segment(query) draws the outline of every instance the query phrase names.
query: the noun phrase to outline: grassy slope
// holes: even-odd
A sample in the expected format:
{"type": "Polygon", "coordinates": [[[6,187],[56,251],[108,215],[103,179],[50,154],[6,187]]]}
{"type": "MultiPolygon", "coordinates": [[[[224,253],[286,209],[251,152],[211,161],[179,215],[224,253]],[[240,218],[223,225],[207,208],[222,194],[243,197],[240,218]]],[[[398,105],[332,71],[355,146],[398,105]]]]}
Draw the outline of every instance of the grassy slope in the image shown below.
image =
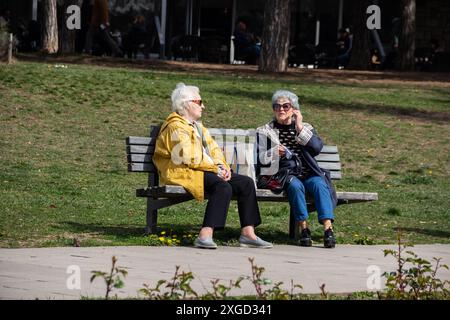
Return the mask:
{"type": "MultiPolygon", "coordinates": [[[[334,79],[315,81],[301,76],[277,78],[266,76],[232,75],[135,70],[71,65],[66,69],[38,63],[19,63],[12,66],[0,66],[0,172],[1,207],[0,247],[71,245],[74,236],[84,245],[158,244],[157,236],[143,236],[145,200],[136,198],[133,189],[145,185],[146,175],[127,173],[124,140],[127,135],[147,135],[149,123],[160,123],[170,111],[169,95],[176,83],[181,81],[200,86],[207,108],[203,121],[209,127],[254,128],[270,119],[270,96],[277,88],[286,88],[299,94],[305,120],[315,125],[326,144],[338,144],[343,164],[344,179],[337,183],[337,190],[379,192],[380,202],[340,206],[336,211],[336,230],[339,243],[395,243],[395,227],[405,228],[407,239],[415,243],[450,243],[450,183],[449,179],[450,93],[449,86],[360,82],[354,83],[334,79]]],[[[160,229],[179,236],[194,234],[201,224],[204,205],[190,202],[161,210],[159,220],[160,229]]],[[[263,224],[259,227],[260,235],[276,243],[287,243],[288,205],[262,202],[263,224]]],[[[229,214],[227,228],[216,235],[219,242],[236,243],[239,227],[236,205],[232,204],[229,214]]],[[[314,240],[321,241],[321,232],[314,212],[311,216],[314,240]]]]}

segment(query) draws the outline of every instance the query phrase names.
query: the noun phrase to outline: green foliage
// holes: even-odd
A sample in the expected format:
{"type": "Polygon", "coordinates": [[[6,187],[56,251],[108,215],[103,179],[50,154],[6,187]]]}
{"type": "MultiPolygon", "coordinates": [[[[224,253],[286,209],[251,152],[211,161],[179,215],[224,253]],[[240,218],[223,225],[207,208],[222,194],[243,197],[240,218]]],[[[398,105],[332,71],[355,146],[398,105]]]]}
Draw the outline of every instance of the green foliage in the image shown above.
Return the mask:
{"type": "Polygon", "coordinates": [[[176,270],[174,275],[171,280],[159,280],[156,287],[152,288],[148,285],[144,283],[144,287],[138,291],[143,295],[149,299],[162,300],[194,299],[198,298],[198,294],[193,290],[190,284],[194,277],[192,272],[179,272],[179,266],[176,266],[176,270]],[[161,287],[165,284],[164,288],[168,288],[169,290],[163,293],[161,287]]]}
{"type": "Polygon", "coordinates": [[[193,243],[193,239],[195,239],[195,236],[191,233],[184,232],[182,236],[181,237],[176,234],[171,228],[169,231],[161,231],[157,241],[159,241],[161,245],[173,246],[186,245],[192,245],[193,243]]]}
{"type": "Polygon", "coordinates": [[[363,237],[356,237],[358,238],[354,240],[354,243],[360,245],[372,245],[376,242],[374,240],[366,236],[361,236],[363,237]]]}
{"type": "Polygon", "coordinates": [[[112,258],[112,265],[111,270],[109,274],[105,272],[99,271],[91,271],[92,275],[90,280],[91,284],[97,277],[104,279],[106,286],[105,300],[108,300],[111,292],[115,289],[119,289],[124,287],[124,282],[122,278],[127,276],[128,272],[124,269],[116,267],[117,258],[114,255],[112,258]]]}
{"type": "Polygon", "coordinates": [[[447,265],[441,263],[441,258],[433,258],[434,266],[428,261],[419,257],[413,252],[405,249],[409,246],[402,243],[401,232],[398,232],[398,251],[392,250],[384,250],[384,256],[392,256],[397,260],[398,268],[395,272],[386,272],[382,275],[386,278],[386,292],[379,295],[383,299],[414,300],[437,299],[450,299],[450,281],[437,278],[437,271],[442,268],[448,269],[447,265]],[[408,257],[404,257],[403,253],[407,253],[408,257]]]}
{"type": "Polygon", "coordinates": [[[400,210],[396,208],[390,208],[385,212],[389,215],[396,216],[400,216],[401,214],[400,210]]]}
{"type": "Polygon", "coordinates": [[[230,280],[228,285],[223,284],[217,279],[211,280],[212,288],[213,289],[211,292],[209,291],[201,297],[204,300],[223,300],[231,298],[228,295],[231,290],[236,288],[240,289],[240,283],[246,278],[242,277],[239,277],[236,281],[230,280]]]}
{"type": "Polygon", "coordinates": [[[248,258],[251,264],[252,274],[250,280],[254,286],[256,291],[257,297],[262,300],[287,300],[298,299],[300,294],[298,293],[294,293],[294,289],[302,289],[301,285],[291,283],[291,293],[281,288],[283,282],[277,282],[271,286],[272,282],[270,279],[262,277],[265,270],[265,268],[257,266],[254,262],[254,258],[248,258]],[[264,288],[265,286],[269,286],[268,289],[264,288]]]}
{"type": "MultiPolygon", "coordinates": [[[[395,257],[398,263],[398,269],[394,272],[386,272],[382,275],[386,278],[386,289],[381,292],[356,292],[348,294],[331,294],[325,290],[325,284],[320,285],[320,294],[304,294],[297,290],[303,290],[302,286],[291,281],[291,287],[290,292],[282,288],[283,282],[273,282],[264,276],[265,268],[256,265],[253,258],[249,258],[252,276],[242,276],[235,280],[230,280],[228,284],[221,283],[219,279],[211,280],[212,290],[206,289],[207,293],[199,294],[192,288],[191,284],[195,277],[192,272],[184,272],[177,266],[173,277],[168,280],[159,280],[154,288],[145,283],[138,293],[144,298],[151,300],[185,300],[189,299],[208,300],[217,300],[238,299],[240,296],[231,296],[230,291],[234,289],[241,289],[241,283],[245,280],[250,281],[255,289],[255,296],[241,296],[247,299],[272,300],[369,300],[379,299],[394,300],[412,299],[416,300],[429,299],[442,299],[446,300],[450,298],[450,282],[446,280],[440,280],[437,276],[438,270],[442,268],[448,269],[447,265],[441,263],[441,258],[433,258],[435,266],[426,260],[419,257],[412,251],[405,251],[406,245],[401,243],[401,234],[399,231],[398,236],[399,250],[384,250],[385,257],[389,255],[395,257]],[[408,259],[402,256],[403,251],[409,254],[408,259]],[[407,270],[406,264],[412,265],[407,270]]],[[[113,264],[110,274],[98,271],[92,271],[91,284],[96,277],[104,278],[107,288],[105,299],[109,298],[109,293],[115,288],[123,287],[124,283],[119,274],[126,276],[127,271],[114,267],[117,260],[114,256],[112,260],[113,264]]]]}
{"type": "Polygon", "coordinates": [[[430,184],[434,181],[433,180],[431,177],[424,175],[419,175],[415,173],[408,173],[410,174],[406,174],[401,180],[402,183],[407,184],[414,184],[412,185],[421,184],[430,184]]]}
{"type": "Polygon", "coordinates": [[[417,169],[413,170],[408,170],[401,176],[397,179],[398,183],[402,184],[406,184],[419,185],[419,184],[428,185],[433,183],[433,179],[432,172],[433,172],[429,166],[422,166],[417,169]]]}
{"type": "Polygon", "coordinates": [[[228,284],[223,284],[217,278],[211,281],[212,287],[212,291],[207,290],[206,294],[200,295],[193,289],[190,284],[194,277],[191,272],[180,272],[177,265],[175,273],[171,280],[159,280],[154,288],[145,283],[143,288],[138,291],[147,299],[162,300],[194,299],[209,300],[222,300],[232,298],[228,295],[232,289],[241,289],[241,281],[248,280],[254,285],[256,292],[256,298],[263,300],[284,300],[301,299],[301,293],[294,293],[294,289],[302,289],[302,285],[295,285],[291,282],[291,293],[281,288],[283,282],[278,282],[272,285],[272,280],[262,277],[265,269],[256,265],[253,258],[249,258],[251,265],[252,277],[240,277],[236,280],[230,280],[228,284]]]}

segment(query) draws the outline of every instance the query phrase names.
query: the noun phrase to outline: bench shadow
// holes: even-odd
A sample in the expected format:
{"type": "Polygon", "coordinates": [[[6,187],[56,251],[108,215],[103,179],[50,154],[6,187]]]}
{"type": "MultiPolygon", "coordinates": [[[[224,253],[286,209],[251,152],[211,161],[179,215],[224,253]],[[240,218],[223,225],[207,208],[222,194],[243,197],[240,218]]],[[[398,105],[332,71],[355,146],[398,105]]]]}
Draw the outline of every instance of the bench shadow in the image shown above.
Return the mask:
{"type": "MultiPolygon", "coordinates": [[[[146,237],[145,229],[144,225],[140,226],[132,225],[128,226],[120,225],[103,225],[91,223],[83,223],[68,221],[64,221],[54,226],[56,227],[74,233],[93,233],[106,236],[113,236],[119,240],[124,241],[139,237],[146,237]]],[[[166,235],[177,235],[178,238],[190,234],[193,241],[198,233],[201,226],[196,224],[179,224],[175,225],[167,223],[159,223],[155,235],[159,235],[164,231],[166,235]]],[[[293,244],[296,242],[288,237],[288,233],[260,228],[257,231],[257,235],[267,241],[274,242],[278,244],[293,244]]],[[[225,227],[224,229],[214,231],[214,239],[222,243],[231,242],[237,242],[240,234],[240,227],[225,227]]]]}
{"type": "Polygon", "coordinates": [[[133,225],[129,226],[117,225],[105,225],[86,223],[81,223],[69,221],[64,221],[59,223],[60,224],[55,227],[75,233],[95,233],[105,235],[113,235],[119,238],[125,239],[138,236],[145,235],[145,231],[144,227],[140,227],[133,225]]]}
{"type": "MultiPolygon", "coordinates": [[[[288,232],[283,232],[275,230],[271,230],[264,228],[256,228],[256,234],[261,238],[266,241],[272,242],[278,244],[293,244],[296,242],[289,238],[288,232]]],[[[214,239],[224,242],[228,242],[229,241],[237,243],[240,235],[240,228],[226,227],[224,229],[215,231],[214,234],[214,239]]]]}
{"type": "MultiPolygon", "coordinates": [[[[411,232],[429,236],[444,238],[450,238],[450,232],[441,230],[424,229],[420,228],[415,228],[407,227],[405,228],[401,228],[401,231],[407,232],[411,232]]],[[[392,228],[396,231],[397,231],[397,228],[392,228]]]]}

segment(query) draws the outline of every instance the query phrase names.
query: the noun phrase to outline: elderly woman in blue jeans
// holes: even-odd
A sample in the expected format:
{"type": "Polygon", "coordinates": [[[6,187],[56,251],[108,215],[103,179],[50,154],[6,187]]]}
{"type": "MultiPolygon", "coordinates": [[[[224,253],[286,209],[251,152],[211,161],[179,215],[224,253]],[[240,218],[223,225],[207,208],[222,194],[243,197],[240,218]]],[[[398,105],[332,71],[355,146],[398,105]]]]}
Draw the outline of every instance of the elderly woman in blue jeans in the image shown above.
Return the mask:
{"type": "Polygon", "coordinates": [[[311,233],[307,225],[308,214],[306,198],[308,192],[313,198],[318,214],[318,219],[324,228],[324,247],[329,248],[335,248],[336,241],[333,233],[334,209],[337,203],[336,193],[332,185],[329,172],[320,168],[314,157],[320,153],[324,144],[311,124],[303,122],[303,117],[301,113],[297,95],[289,91],[283,90],[277,90],[272,97],[273,120],[257,129],[258,155],[257,175],[272,175],[278,172],[280,168],[290,168],[289,174],[284,187],[296,222],[301,228],[299,243],[302,246],[312,246],[311,233]]]}

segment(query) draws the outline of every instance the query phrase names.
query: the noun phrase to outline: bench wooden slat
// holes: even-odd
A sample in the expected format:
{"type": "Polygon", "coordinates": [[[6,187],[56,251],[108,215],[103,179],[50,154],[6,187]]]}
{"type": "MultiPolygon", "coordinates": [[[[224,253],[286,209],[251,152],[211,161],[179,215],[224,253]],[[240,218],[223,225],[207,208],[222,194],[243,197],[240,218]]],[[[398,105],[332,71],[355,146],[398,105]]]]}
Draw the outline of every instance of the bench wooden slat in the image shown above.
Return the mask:
{"type": "MultiPolygon", "coordinates": [[[[163,197],[176,197],[182,195],[189,194],[182,186],[172,185],[165,185],[167,186],[156,187],[145,189],[139,189],[138,195],[141,196],[159,195],[163,197]]],[[[342,202],[350,203],[370,201],[374,201],[378,200],[378,193],[360,192],[337,192],[338,199],[342,202]]],[[[283,193],[277,195],[273,193],[269,190],[261,189],[256,189],[256,193],[258,200],[263,201],[271,201],[273,200],[278,201],[283,200],[287,201],[287,196],[283,193]]]]}
{"type": "Polygon", "coordinates": [[[333,171],[341,170],[341,164],[337,162],[319,162],[318,160],[318,164],[320,168],[328,170],[335,170],[333,171]]]}
{"type": "MultiPolygon", "coordinates": [[[[146,137],[130,136],[126,138],[126,142],[127,146],[136,145],[147,146],[151,145],[151,146],[155,145],[156,141],[155,137],[146,137]]],[[[325,154],[337,154],[338,150],[337,146],[329,145],[324,145],[320,155],[325,156],[325,154]]],[[[329,158],[331,159],[326,161],[340,161],[338,160],[330,160],[334,158],[329,158]]]]}
{"type": "MultiPolygon", "coordinates": [[[[128,165],[128,171],[133,172],[157,172],[156,168],[152,162],[130,162],[128,165]]],[[[341,179],[341,172],[337,169],[334,171],[330,171],[331,179],[336,180],[341,179]]],[[[326,169],[330,170],[331,169],[325,168],[328,164],[334,164],[332,163],[323,163],[326,165],[320,165],[322,169],[326,169]]]]}
{"type": "Polygon", "coordinates": [[[314,158],[318,161],[325,162],[338,162],[340,161],[340,157],[339,154],[335,153],[337,154],[324,153],[320,153],[319,155],[314,158]]]}
{"type": "Polygon", "coordinates": [[[321,151],[321,154],[332,153],[330,154],[337,153],[338,153],[338,147],[334,145],[324,145],[321,151]]]}
{"type": "MultiPolygon", "coordinates": [[[[132,162],[128,163],[128,171],[131,172],[144,172],[155,173],[158,171],[157,170],[153,163],[149,162],[132,162]]],[[[340,171],[330,171],[330,175],[332,180],[339,180],[343,177],[342,176],[340,171]]],[[[135,156],[137,155],[133,155],[131,156],[135,156]]]]}
{"type": "MultiPolygon", "coordinates": [[[[321,153],[338,153],[338,149],[336,145],[324,145],[323,150],[322,148],[321,153]]],[[[219,128],[208,128],[209,131],[211,135],[223,135],[227,132],[225,131],[231,129],[219,128]]],[[[245,135],[245,133],[251,133],[256,131],[253,129],[243,130],[245,129],[234,129],[234,136],[238,136],[237,137],[245,135]]],[[[150,138],[158,137],[157,136],[160,130],[160,126],[151,125],[150,130],[150,138]]]]}
{"type": "Polygon", "coordinates": [[[330,176],[332,180],[338,180],[342,179],[342,176],[341,171],[330,171],[330,176]]]}
{"type": "Polygon", "coordinates": [[[131,172],[144,172],[155,173],[157,172],[156,168],[153,163],[129,163],[128,166],[128,171],[131,172]]]}
{"type": "Polygon", "coordinates": [[[129,145],[155,145],[156,141],[156,138],[132,136],[130,136],[126,138],[126,144],[129,145]]]}
{"type": "Polygon", "coordinates": [[[150,163],[151,163],[152,159],[152,155],[148,154],[128,154],[127,157],[129,163],[135,162],[150,163]]]}
{"type": "MultiPolygon", "coordinates": [[[[378,201],[378,193],[358,192],[336,192],[339,205],[340,204],[345,204],[362,202],[373,201],[378,201]]],[[[258,201],[274,201],[278,202],[282,201],[284,202],[288,202],[287,196],[283,193],[278,195],[273,193],[269,190],[257,189],[256,192],[258,201]]]]}
{"type": "Polygon", "coordinates": [[[350,203],[356,202],[371,201],[377,201],[378,199],[378,193],[360,192],[337,192],[339,201],[340,200],[346,200],[350,203]]]}
{"type": "MultiPolygon", "coordinates": [[[[147,154],[135,153],[131,153],[133,154],[128,154],[128,162],[151,162],[152,156],[152,154],[146,153],[147,154]]],[[[315,158],[318,162],[322,163],[327,162],[336,163],[334,162],[339,162],[339,155],[335,154],[336,155],[326,154],[320,154],[315,158]]]]}
{"type": "Polygon", "coordinates": [[[220,136],[227,135],[225,136],[245,137],[250,135],[255,136],[256,129],[236,129],[216,128],[208,128],[208,130],[211,136],[220,136]]]}
{"type": "Polygon", "coordinates": [[[154,154],[155,146],[153,145],[128,145],[127,148],[127,153],[130,154],[149,154],[153,155],[154,154]]]}

